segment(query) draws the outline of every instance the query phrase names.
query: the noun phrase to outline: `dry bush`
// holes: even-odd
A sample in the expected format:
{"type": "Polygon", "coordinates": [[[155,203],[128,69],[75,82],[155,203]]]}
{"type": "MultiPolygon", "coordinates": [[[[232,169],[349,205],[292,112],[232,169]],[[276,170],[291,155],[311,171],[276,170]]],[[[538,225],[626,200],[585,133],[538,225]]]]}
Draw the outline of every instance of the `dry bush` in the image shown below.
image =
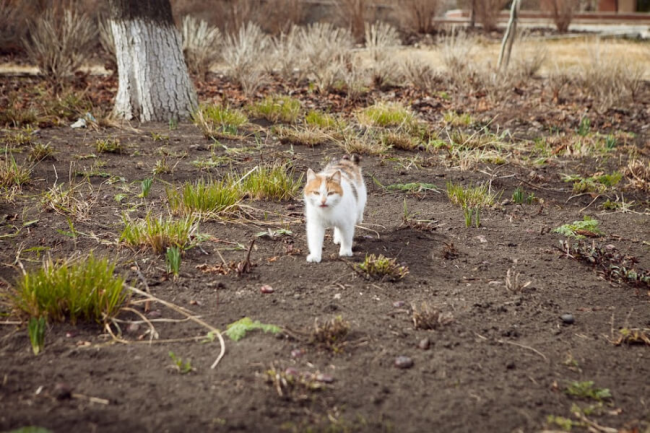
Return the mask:
{"type": "Polygon", "coordinates": [[[399,16],[402,27],[412,32],[423,34],[427,34],[432,33],[435,29],[434,19],[436,15],[441,8],[442,4],[441,0],[397,0],[395,3],[399,16]]]}
{"type": "Polygon", "coordinates": [[[353,36],[355,41],[362,43],[365,35],[365,25],[366,21],[370,22],[374,21],[374,0],[335,0],[336,11],[339,19],[350,31],[353,36]]]}
{"type": "Polygon", "coordinates": [[[0,52],[14,48],[17,48],[22,37],[24,37],[24,27],[22,24],[24,20],[24,13],[15,0],[0,0],[0,52]]]}
{"type": "Polygon", "coordinates": [[[420,310],[416,305],[412,306],[413,311],[412,318],[414,329],[431,330],[439,329],[453,322],[454,319],[452,313],[444,313],[437,309],[429,306],[426,302],[422,302],[420,310]]]}
{"type": "Polygon", "coordinates": [[[579,77],[579,83],[582,89],[588,96],[592,98],[596,109],[604,112],[614,106],[622,103],[625,97],[626,90],[624,86],[627,71],[623,66],[623,62],[616,58],[611,51],[602,49],[598,40],[594,45],[589,48],[589,62],[583,65],[579,77]]]}
{"type": "Polygon", "coordinates": [[[294,26],[302,24],[305,20],[306,10],[304,0],[267,0],[262,9],[260,24],[265,31],[273,35],[288,34],[294,26]]]}
{"type": "Polygon", "coordinates": [[[551,13],[552,18],[558,31],[562,33],[567,32],[575,11],[578,11],[580,4],[580,0],[543,0],[542,6],[551,13]]]}
{"type": "Polygon", "coordinates": [[[460,86],[467,84],[473,74],[474,64],[473,52],[477,46],[476,40],[472,37],[467,35],[467,33],[451,33],[443,38],[440,49],[443,64],[453,81],[460,86]]]}
{"type": "Polygon", "coordinates": [[[38,66],[41,73],[48,79],[58,83],[63,77],[73,74],[92,54],[96,39],[97,30],[92,20],[69,9],[64,10],[49,10],[40,17],[28,23],[29,36],[23,40],[30,61],[38,66]]]}
{"type": "Polygon", "coordinates": [[[299,44],[299,36],[300,28],[293,26],[287,34],[283,33],[270,39],[270,49],[267,57],[265,66],[268,72],[275,72],[284,80],[290,82],[299,82],[304,78],[305,72],[306,60],[304,57],[299,44]]]}
{"type": "Polygon", "coordinates": [[[111,59],[115,60],[116,58],[115,45],[113,37],[112,29],[110,23],[107,19],[100,19],[98,22],[98,27],[99,41],[102,48],[109,56],[111,59]]]}
{"type": "Polygon", "coordinates": [[[401,44],[398,32],[394,27],[386,23],[379,22],[371,25],[366,24],[365,33],[366,46],[373,61],[372,70],[373,81],[378,85],[383,85],[391,81],[395,81],[398,75],[399,70],[399,66],[395,59],[396,53],[401,44]]]}
{"type": "Polygon", "coordinates": [[[228,75],[236,81],[241,86],[243,91],[249,96],[253,94],[261,84],[261,80],[263,76],[262,64],[263,56],[266,51],[269,39],[257,25],[250,22],[238,30],[237,34],[227,34],[224,40],[222,53],[222,57],[229,67],[228,75]]]}
{"type": "Polygon", "coordinates": [[[404,80],[418,89],[425,91],[432,91],[439,83],[443,82],[443,77],[440,71],[436,69],[428,62],[416,56],[409,56],[406,60],[401,63],[401,73],[404,80]]]}
{"type": "Polygon", "coordinates": [[[307,71],[320,91],[329,90],[336,80],[342,65],[347,64],[351,59],[351,50],[354,44],[351,34],[348,30],[337,28],[328,23],[315,23],[299,30],[299,45],[307,64],[307,71]]]}
{"type": "Polygon", "coordinates": [[[336,76],[337,82],[342,82],[345,86],[345,92],[349,98],[355,100],[359,98],[363,93],[367,91],[371,76],[370,71],[362,65],[362,61],[358,56],[354,56],[345,63],[340,63],[336,76]]]}
{"type": "Polygon", "coordinates": [[[211,26],[205,21],[194,18],[190,16],[185,16],[182,21],[181,31],[183,52],[188,67],[191,73],[204,77],[209,70],[210,64],[217,60],[222,39],[222,35],[218,28],[211,26]]]}
{"type": "Polygon", "coordinates": [[[640,160],[631,160],[624,170],[624,174],[628,180],[631,186],[642,191],[650,192],[650,160],[646,163],[640,160]]]}
{"type": "Polygon", "coordinates": [[[552,94],[553,101],[557,103],[563,100],[561,93],[565,86],[567,86],[573,82],[573,78],[576,74],[566,70],[566,68],[562,68],[556,63],[552,71],[548,75],[547,82],[552,94]]]}
{"type": "Polygon", "coordinates": [[[515,57],[513,63],[513,70],[517,72],[515,73],[522,78],[529,78],[534,76],[541,68],[548,56],[548,51],[547,46],[541,43],[536,43],[530,51],[523,50],[522,44],[523,44],[527,41],[528,37],[524,32],[516,45],[515,52],[515,57]]]}
{"type": "Polygon", "coordinates": [[[485,31],[491,31],[495,30],[497,25],[499,16],[504,7],[507,3],[507,0],[475,0],[475,9],[474,11],[476,19],[483,27],[485,31]]]}

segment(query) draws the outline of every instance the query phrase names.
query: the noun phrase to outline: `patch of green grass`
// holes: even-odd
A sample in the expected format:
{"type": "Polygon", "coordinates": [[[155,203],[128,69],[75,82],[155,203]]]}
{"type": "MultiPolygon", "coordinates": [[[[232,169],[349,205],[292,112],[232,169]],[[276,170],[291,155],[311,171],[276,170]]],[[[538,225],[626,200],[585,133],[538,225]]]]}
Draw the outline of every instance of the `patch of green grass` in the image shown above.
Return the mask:
{"type": "Polygon", "coordinates": [[[338,118],[331,114],[318,111],[312,110],[305,116],[305,124],[311,127],[316,128],[327,130],[344,128],[346,125],[343,120],[338,118]]]}
{"type": "Polygon", "coordinates": [[[12,154],[9,153],[7,149],[5,149],[4,159],[0,161],[0,188],[19,188],[28,183],[29,183],[31,176],[31,169],[16,162],[12,154]]]}
{"type": "Polygon", "coordinates": [[[193,183],[186,182],[181,189],[169,188],[166,189],[167,198],[172,212],[176,214],[189,215],[195,213],[207,218],[214,217],[237,211],[239,202],[242,198],[242,193],[239,186],[228,180],[217,181],[201,179],[193,183]]]}
{"type": "Polygon", "coordinates": [[[412,182],[414,183],[398,184],[392,184],[385,187],[389,190],[396,190],[413,193],[421,193],[429,191],[437,192],[438,188],[434,184],[419,182],[412,182]]]}
{"type": "Polygon", "coordinates": [[[282,331],[279,326],[271,324],[264,324],[258,321],[252,321],[249,317],[245,317],[228,325],[225,334],[234,341],[238,341],[245,337],[247,333],[256,330],[261,330],[266,333],[276,334],[282,331]]]}
{"type": "Polygon", "coordinates": [[[392,258],[388,258],[382,255],[377,256],[373,254],[365,256],[364,262],[355,265],[356,269],[369,277],[392,281],[396,281],[404,278],[409,272],[407,266],[401,265],[398,264],[396,259],[392,258]]]}
{"type": "Polygon", "coordinates": [[[598,221],[586,215],[585,214],[583,221],[575,221],[571,224],[565,224],[555,229],[554,232],[569,237],[573,237],[579,239],[584,239],[586,236],[593,237],[601,235],[602,233],[598,228],[598,221]]]}
{"type": "Polygon", "coordinates": [[[28,157],[30,161],[38,162],[47,159],[53,158],[54,153],[54,149],[48,144],[36,143],[30,150],[28,157]]]}
{"type": "Polygon", "coordinates": [[[475,208],[492,206],[499,195],[490,192],[487,185],[484,184],[466,188],[459,184],[453,184],[453,182],[447,182],[447,194],[451,203],[465,208],[475,209],[475,208]]]}
{"type": "Polygon", "coordinates": [[[252,117],[261,118],[273,123],[279,122],[292,124],[296,122],[301,110],[301,104],[299,100],[283,95],[269,95],[261,101],[255,103],[247,108],[252,117]]]}
{"type": "Polygon", "coordinates": [[[526,194],[523,188],[517,187],[513,193],[512,197],[512,201],[517,204],[531,204],[535,201],[535,197],[534,193],[526,194]]]}
{"type": "Polygon", "coordinates": [[[473,122],[471,115],[467,113],[460,114],[456,112],[452,111],[448,111],[443,114],[443,119],[446,124],[450,126],[455,127],[466,126],[464,127],[470,126],[473,122]]]}
{"type": "Polygon", "coordinates": [[[615,186],[619,183],[623,176],[621,172],[615,172],[611,174],[596,175],[586,178],[574,175],[564,175],[562,179],[566,182],[573,182],[573,193],[578,194],[591,192],[602,193],[615,186]]]}
{"type": "Polygon", "coordinates": [[[19,147],[27,145],[34,144],[34,137],[32,134],[31,128],[28,127],[23,130],[14,132],[7,135],[1,141],[7,146],[15,147],[19,147]]]}
{"type": "Polygon", "coordinates": [[[481,206],[473,207],[463,207],[464,216],[465,222],[466,227],[470,227],[474,224],[478,229],[480,226],[480,212],[481,206]]]}
{"type": "Polygon", "coordinates": [[[208,170],[216,168],[228,166],[233,163],[233,158],[226,156],[218,156],[213,153],[209,156],[204,158],[198,158],[192,161],[192,165],[196,167],[200,170],[208,170]]]}
{"type": "Polygon", "coordinates": [[[173,247],[183,249],[188,249],[192,247],[198,236],[199,223],[196,217],[191,215],[179,220],[159,218],[154,218],[148,213],[145,218],[134,221],[132,221],[124,217],[123,221],[124,227],[120,236],[120,241],[130,246],[145,249],[149,249],[158,254],[165,252],[168,248],[173,247]]]}
{"type": "Polygon", "coordinates": [[[32,348],[34,355],[38,355],[42,351],[44,347],[44,342],[46,327],[46,322],[45,317],[35,318],[37,317],[31,317],[28,324],[28,329],[29,337],[32,348]]]}
{"type": "Polygon", "coordinates": [[[126,149],[124,145],[117,139],[108,138],[106,139],[100,139],[96,140],[95,145],[96,151],[99,153],[106,153],[121,154],[125,153],[126,149]]]}
{"type": "Polygon", "coordinates": [[[166,254],[166,258],[167,272],[175,277],[179,275],[181,260],[181,249],[177,246],[172,246],[167,248],[166,254]]]}
{"type": "Polygon", "coordinates": [[[155,162],[154,167],[152,170],[152,174],[156,175],[167,174],[171,173],[172,169],[169,165],[165,156],[163,156],[163,157],[155,162]]]}
{"type": "Polygon", "coordinates": [[[174,352],[170,351],[169,356],[173,362],[174,368],[181,374],[186,374],[195,371],[191,364],[191,360],[184,361],[182,358],[176,356],[174,352]]]}
{"type": "Polygon", "coordinates": [[[51,259],[47,260],[42,268],[28,272],[17,281],[14,292],[10,299],[14,307],[30,317],[45,317],[50,320],[61,321],[69,320],[74,325],[79,319],[101,323],[105,323],[115,316],[129,297],[123,287],[124,277],[114,275],[115,264],[106,259],[98,259],[92,254],[83,260],[55,262],[51,259]]]}
{"type": "Polygon", "coordinates": [[[297,195],[302,183],[302,175],[296,180],[294,175],[294,171],[285,165],[281,165],[265,166],[263,165],[258,167],[238,182],[243,193],[256,200],[274,200],[278,201],[287,200],[293,198],[297,195]]]}
{"type": "Polygon", "coordinates": [[[203,132],[207,137],[238,136],[240,128],[248,123],[248,119],[246,115],[243,111],[231,108],[224,105],[202,105],[193,115],[194,122],[203,132]]]}
{"type": "Polygon", "coordinates": [[[160,133],[155,132],[151,132],[151,136],[154,142],[168,142],[169,140],[169,135],[165,135],[160,133]]]}
{"type": "Polygon", "coordinates": [[[585,137],[590,133],[591,129],[591,123],[589,118],[585,116],[581,119],[581,120],[577,130],[578,135],[585,137]]]}
{"type": "Polygon", "coordinates": [[[412,127],[416,124],[417,120],[413,112],[412,112],[402,105],[397,103],[387,103],[381,102],[365,108],[357,112],[357,119],[359,123],[365,126],[394,127],[403,127],[407,128],[412,127]]]}
{"type": "Polygon", "coordinates": [[[545,422],[551,426],[558,427],[563,431],[570,432],[574,426],[582,426],[582,423],[574,421],[568,418],[562,417],[563,416],[548,415],[545,422]]]}
{"type": "Polygon", "coordinates": [[[153,178],[147,178],[143,180],[142,180],[140,186],[141,184],[141,192],[138,196],[138,197],[143,198],[147,198],[150,193],[151,188],[153,183],[153,178]]]}
{"type": "Polygon", "coordinates": [[[587,381],[579,382],[575,381],[570,383],[569,383],[565,390],[565,393],[570,396],[582,399],[589,400],[602,401],[611,399],[612,397],[610,390],[606,388],[596,388],[593,381],[587,381]]]}

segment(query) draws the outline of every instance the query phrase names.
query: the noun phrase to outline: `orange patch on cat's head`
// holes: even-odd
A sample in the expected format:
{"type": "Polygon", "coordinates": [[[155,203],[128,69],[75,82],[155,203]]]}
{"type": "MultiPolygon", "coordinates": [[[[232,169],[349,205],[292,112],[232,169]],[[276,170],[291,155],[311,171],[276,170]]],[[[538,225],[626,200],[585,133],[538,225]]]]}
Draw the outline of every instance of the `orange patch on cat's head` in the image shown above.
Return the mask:
{"type": "Polygon", "coordinates": [[[337,171],[326,178],[326,188],[328,192],[334,192],[340,195],[343,195],[343,190],[341,186],[341,171],[337,171]]]}
{"type": "Polygon", "coordinates": [[[334,192],[340,195],[344,194],[340,183],[341,179],[341,175],[340,170],[330,176],[326,176],[317,174],[310,169],[309,169],[307,173],[307,182],[303,192],[306,194],[310,194],[314,192],[319,192],[322,184],[324,181],[326,184],[326,188],[327,192],[334,192]]]}

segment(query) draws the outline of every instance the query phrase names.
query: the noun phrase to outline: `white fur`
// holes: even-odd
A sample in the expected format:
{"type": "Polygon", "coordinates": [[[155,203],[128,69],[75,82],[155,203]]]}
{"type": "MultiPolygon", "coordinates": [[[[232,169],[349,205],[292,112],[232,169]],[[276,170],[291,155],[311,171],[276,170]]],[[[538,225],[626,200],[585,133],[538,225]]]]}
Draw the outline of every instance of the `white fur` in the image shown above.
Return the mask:
{"type": "MultiPolygon", "coordinates": [[[[307,239],[310,253],[307,257],[307,261],[317,263],[321,261],[325,230],[330,227],[334,227],[334,244],[340,244],[339,256],[353,256],[352,247],[355,225],[363,221],[363,214],[367,198],[366,186],[363,180],[353,183],[357,190],[358,199],[355,199],[349,180],[338,171],[333,176],[341,176],[340,183],[343,191],[343,195],[333,194],[328,196],[325,179],[322,181],[318,192],[310,194],[305,193],[305,209],[307,225],[307,239]],[[328,207],[320,207],[321,203],[328,207]]],[[[317,175],[309,168],[307,175],[308,182],[314,179],[317,175]]]]}

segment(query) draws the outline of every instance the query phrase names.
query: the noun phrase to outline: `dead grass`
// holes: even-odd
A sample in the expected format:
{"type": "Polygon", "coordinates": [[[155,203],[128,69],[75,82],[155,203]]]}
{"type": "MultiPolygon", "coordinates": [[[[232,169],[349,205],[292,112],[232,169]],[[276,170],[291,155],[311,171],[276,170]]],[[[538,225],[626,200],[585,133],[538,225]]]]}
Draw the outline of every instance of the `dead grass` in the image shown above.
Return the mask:
{"type": "Polygon", "coordinates": [[[640,160],[631,160],[624,169],[624,174],[631,186],[642,191],[650,192],[650,160],[645,163],[640,160]]]}
{"type": "Polygon", "coordinates": [[[318,146],[327,142],[331,137],[320,131],[306,128],[292,127],[277,126],[272,128],[272,132],[277,135],[281,143],[293,145],[301,145],[311,147],[318,146]]]}
{"type": "Polygon", "coordinates": [[[314,328],[310,336],[310,342],[320,348],[329,350],[336,353],[342,352],[343,348],[345,344],[351,328],[350,323],[344,320],[341,316],[338,316],[321,324],[319,324],[317,319],[314,324],[314,328]]]}
{"type": "Polygon", "coordinates": [[[422,302],[421,306],[418,310],[417,306],[413,305],[412,321],[414,325],[414,329],[431,330],[439,329],[453,322],[453,315],[450,313],[443,313],[437,309],[429,306],[426,302],[422,302]]]}

